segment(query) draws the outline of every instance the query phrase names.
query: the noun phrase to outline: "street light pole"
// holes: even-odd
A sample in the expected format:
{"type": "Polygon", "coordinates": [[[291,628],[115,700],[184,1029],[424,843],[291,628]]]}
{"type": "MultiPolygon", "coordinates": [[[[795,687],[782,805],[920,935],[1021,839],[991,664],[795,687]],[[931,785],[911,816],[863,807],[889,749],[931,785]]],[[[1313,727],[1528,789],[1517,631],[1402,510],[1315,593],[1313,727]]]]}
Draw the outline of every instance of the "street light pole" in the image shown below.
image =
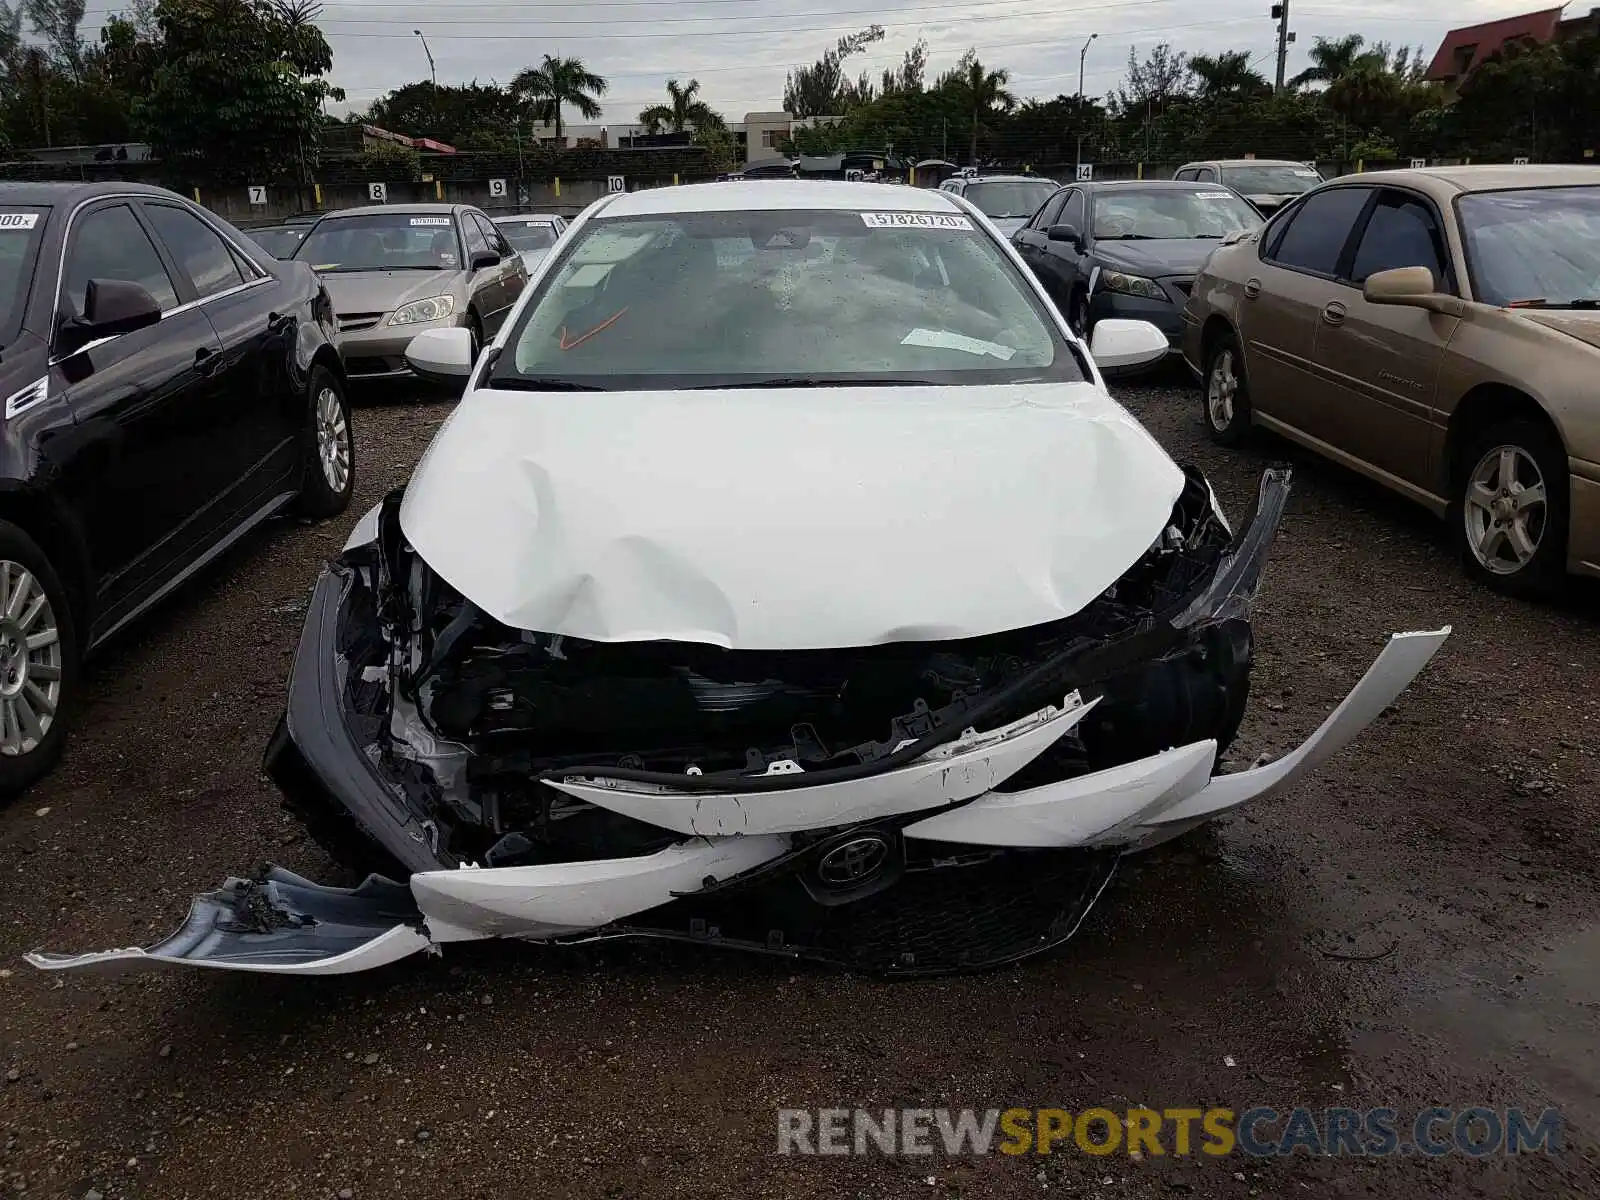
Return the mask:
{"type": "Polygon", "coordinates": [[[421,29],[414,29],[414,33],[421,41],[426,55],[430,65],[430,72],[432,85],[435,90],[437,87],[437,79],[435,62],[421,29]]]}
{"type": "Polygon", "coordinates": [[[1093,33],[1085,42],[1080,52],[1080,76],[1075,115],[1080,127],[1077,139],[1076,165],[1078,169],[1077,174],[1081,174],[1082,158],[1082,145],[1084,140],[1083,123],[1084,125],[1083,100],[1086,56],[1092,42],[1097,39],[1098,33],[1093,33]]]}
{"type": "Polygon", "coordinates": [[[439,121],[439,109],[437,91],[437,76],[435,62],[422,31],[414,28],[414,33],[421,41],[430,66],[430,77],[431,81],[430,96],[430,119],[433,123],[429,130],[430,136],[436,134],[439,121]]]}

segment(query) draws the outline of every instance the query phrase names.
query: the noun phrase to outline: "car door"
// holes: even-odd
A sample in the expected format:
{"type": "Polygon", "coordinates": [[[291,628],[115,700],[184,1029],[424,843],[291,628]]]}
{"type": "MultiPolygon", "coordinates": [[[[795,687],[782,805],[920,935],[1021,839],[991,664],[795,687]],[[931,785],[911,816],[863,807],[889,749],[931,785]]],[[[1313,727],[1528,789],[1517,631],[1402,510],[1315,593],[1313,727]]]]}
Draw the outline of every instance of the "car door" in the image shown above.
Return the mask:
{"type": "Polygon", "coordinates": [[[76,424],[73,435],[81,445],[72,476],[63,480],[63,493],[83,529],[98,594],[100,625],[116,618],[118,608],[159,583],[165,570],[190,549],[186,526],[212,495],[206,463],[195,459],[219,449],[194,433],[207,422],[216,394],[215,374],[222,361],[220,340],[196,301],[192,283],[162,252],[127,198],[96,202],[74,213],[67,232],[56,321],[81,316],[89,280],[112,279],[140,284],[154,296],[164,312],[157,324],[96,342],[51,361],[76,424]]]}
{"type": "Polygon", "coordinates": [[[1329,390],[1314,366],[1315,342],[1323,307],[1340,292],[1339,265],[1373,189],[1363,186],[1340,186],[1314,192],[1269,228],[1260,246],[1261,252],[1242,285],[1239,319],[1251,403],[1256,417],[1269,426],[1306,433],[1320,422],[1315,414],[1329,390]]]}
{"type": "Polygon", "coordinates": [[[1051,224],[1055,224],[1065,204],[1069,189],[1063,188],[1048,198],[1027,225],[1013,236],[1013,243],[1043,286],[1054,296],[1053,283],[1048,272],[1047,253],[1048,244],[1047,231],[1051,224]]]}
{"type": "Polygon", "coordinates": [[[526,263],[484,213],[472,212],[467,215],[475,222],[491,249],[502,256],[499,268],[498,312],[489,323],[488,333],[492,334],[504,320],[511,306],[515,303],[527,281],[526,263]]]}
{"type": "Polygon", "coordinates": [[[1360,291],[1369,274],[1393,268],[1423,266],[1430,270],[1440,291],[1455,295],[1457,286],[1437,211],[1423,196],[1396,188],[1381,188],[1372,197],[1337,293],[1322,307],[1313,354],[1320,375],[1329,382],[1327,401],[1318,411],[1312,434],[1383,472],[1419,488],[1428,485],[1430,454],[1436,433],[1447,421],[1438,398],[1438,379],[1448,345],[1460,318],[1408,306],[1369,304],[1360,291]]]}
{"type": "Polygon", "coordinates": [[[191,433],[198,452],[192,469],[207,478],[215,505],[207,529],[234,525],[239,518],[285,490],[298,464],[298,435],[305,425],[305,398],[287,376],[296,329],[278,280],[227,243],[218,229],[179,201],[143,201],[142,211],[164,248],[194,285],[198,305],[210,321],[221,343],[222,361],[215,375],[217,399],[191,433]]]}
{"type": "MultiPolygon", "coordinates": [[[[483,324],[485,338],[493,337],[501,317],[504,289],[502,263],[470,271],[467,288],[470,306],[476,311],[483,324]]],[[[489,241],[470,213],[461,212],[460,221],[468,268],[476,254],[489,252],[491,248],[489,241]]]]}

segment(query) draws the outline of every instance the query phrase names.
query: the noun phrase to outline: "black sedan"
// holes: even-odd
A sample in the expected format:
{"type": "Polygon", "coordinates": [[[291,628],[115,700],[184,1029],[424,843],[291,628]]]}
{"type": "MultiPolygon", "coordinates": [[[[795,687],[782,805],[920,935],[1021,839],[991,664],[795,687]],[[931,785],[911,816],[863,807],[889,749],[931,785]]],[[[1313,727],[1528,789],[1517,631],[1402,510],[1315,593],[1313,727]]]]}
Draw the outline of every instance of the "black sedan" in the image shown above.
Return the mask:
{"type": "Polygon", "coordinates": [[[1012,238],[1014,245],[1077,331],[1086,337],[1096,321],[1107,316],[1145,320],[1162,328],[1176,352],[1182,333],[1181,315],[1196,273],[1222,239],[1262,225],[1260,214],[1238,194],[1222,186],[1164,181],[1119,181],[1068,185],[1052,196],[1012,238]]]}
{"type": "Polygon", "coordinates": [[[45,774],[61,749],[81,659],[259,523],[291,505],[312,518],[333,515],[347,507],[353,484],[352,440],[343,372],[332,342],[332,310],[322,284],[305,264],[275,261],[231,226],[173,193],[139,184],[0,184],[0,385],[4,427],[0,442],[0,794],[14,793],[45,774]]]}

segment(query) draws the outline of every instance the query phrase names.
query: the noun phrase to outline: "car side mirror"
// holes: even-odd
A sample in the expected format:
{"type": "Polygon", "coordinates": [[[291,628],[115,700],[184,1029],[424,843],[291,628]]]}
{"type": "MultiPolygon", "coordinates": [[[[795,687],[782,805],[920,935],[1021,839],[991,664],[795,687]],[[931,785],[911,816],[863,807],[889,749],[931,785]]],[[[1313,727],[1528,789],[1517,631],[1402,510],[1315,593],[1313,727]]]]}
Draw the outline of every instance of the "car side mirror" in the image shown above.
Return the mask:
{"type": "Polygon", "coordinates": [[[83,317],[65,321],[58,332],[57,349],[63,355],[75,353],[89,343],[154,325],[161,320],[161,309],[157,300],[142,285],[124,280],[90,279],[86,286],[83,317]]]}
{"type": "Polygon", "coordinates": [[[408,365],[420,377],[426,381],[438,384],[463,384],[471,375],[474,365],[471,330],[459,327],[423,331],[417,335],[406,345],[405,358],[408,365]]]}
{"type": "Polygon", "coordinates": [[[1466,303],[1459,298],[1438,292],[1432,270],[1423,266],[1412,266],[1376,272],[1366,278],[1363,287],[1363,297],[1368,303],[1416,307],[1447,315],[1459,317],[1466,313],[1466,303]]]}
{"type": "Polygon", "coordinates": [[[474,251],[470,260],[470,266],[473,271],[498,265],[502,260],[502,256],[494,250],[474,251]]]}
{"type": "Polygon", "coordinates": [[[1049,241],[1070,243],[1076,249],[1081,250],[1083,246],[1083,240],[1082,236],[1076,227],[1070,224],[1057,224],[1049,227],[1047,235],[1049,241]]]}
{"type": "Polygon", "coordinates": [[[1147,321],[1106,318],[1096,323],[1091,336],[1090,351],[1096,363],[1102,370],[1122,370],[1146,366],[1160,361],[1169,353],[1170,345],[1167,336],[1153,324],[1147,321]]]}

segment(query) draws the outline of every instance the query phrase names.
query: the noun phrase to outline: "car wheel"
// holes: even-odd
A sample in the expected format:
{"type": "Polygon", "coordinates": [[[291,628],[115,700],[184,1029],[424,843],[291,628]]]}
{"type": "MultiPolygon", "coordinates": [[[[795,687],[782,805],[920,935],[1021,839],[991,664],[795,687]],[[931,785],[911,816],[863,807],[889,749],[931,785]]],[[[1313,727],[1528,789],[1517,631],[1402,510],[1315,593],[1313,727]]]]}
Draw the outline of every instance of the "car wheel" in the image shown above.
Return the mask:
{"type": "Polygon", "coordinates": [[[0,521],[0,796],[13,797],[44,776],[60,757],[78,679],[79,649],[72,611],[64,587],[46,555],[25,531],[10,522],[0,521]]]}
{"type": "Polygon", "coordinates": [[[1550,595],[1564,582],[1569,514],[1569,487],[1565,450],[1554,432],[1540,423],[1522,420],[1494,426],[1473,440],[1460,460],[1462,468],[1456,483],[1452,521],[1468,574],[1501,591],[1520,596],[1550,595]]]}
{"type": "Polygon", "coordinates": [[[1242,356],[1236,338],[1229,332],[1218,337],[1209,349],[1203,384],[1203,409],[1207,430],[1213,441],[1225,445],[1237,445],[1249,433],[1251,409],[1242,356]]]}
{"type": "Polygon", "coordinates": [[[1072,299],[1069,310],[1069,323],[1074,332],[1082,339],[1087,340],[1091,332],[1090,326],[1091,322],[1088,296],[1082,292],[1075,292],[1072,299]]]}
{"type": "Polygon", "coordinates": [[[310,382],[310,411],[304,435],[304,459],[306,466],[298,506],[301,515],[316,519],[337,515],[346,509],[353,493],[354,475],[353,441],[349,406],[344,387],[336,374],[325,366],[317,366],[312,370],[310,382]]]}

